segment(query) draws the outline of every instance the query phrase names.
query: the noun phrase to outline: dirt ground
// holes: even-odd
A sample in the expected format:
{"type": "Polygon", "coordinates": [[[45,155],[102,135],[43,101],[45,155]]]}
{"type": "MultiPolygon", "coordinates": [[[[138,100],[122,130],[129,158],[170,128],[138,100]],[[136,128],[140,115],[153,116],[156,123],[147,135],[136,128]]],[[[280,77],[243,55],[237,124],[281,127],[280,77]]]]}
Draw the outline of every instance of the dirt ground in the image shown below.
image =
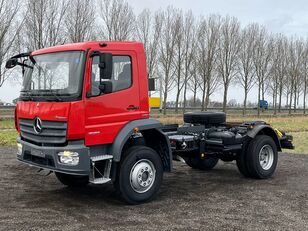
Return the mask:
{"type": "Polygon", "coordinates": [[[0,147],[0,230],[142,230],[251,230],[308,230],[308,156],[281,154],[277,171],[273,178],[268,180],[252,180],[243,178],[239,173],[234,163],[220,163],[212,172],[205,172],[193,170],[181,163],[175,163],[173,172],[165,175],[162,188],[157,198],[149,203],[136,206],[126,205],[119,201],[114,191],[112,184],[101,186],[89,186],[85,188],[76,190],[69,189],[60,184],[53,174],[46,177],[33,168],[20,163],[15,159],[15,147],[0,147]]]}

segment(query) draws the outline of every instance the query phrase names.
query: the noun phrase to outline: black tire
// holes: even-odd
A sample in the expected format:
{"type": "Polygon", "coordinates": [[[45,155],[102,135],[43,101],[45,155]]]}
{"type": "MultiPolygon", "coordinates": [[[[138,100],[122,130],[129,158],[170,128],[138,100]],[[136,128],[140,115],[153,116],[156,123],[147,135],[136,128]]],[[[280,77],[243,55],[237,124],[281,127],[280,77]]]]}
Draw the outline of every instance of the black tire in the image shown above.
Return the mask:
{"type": "Polygon", "coordinates": [[[262,179],[266,179],[272,176],[275,171],[277,165],[278,159],[278,155],[276,143],[274,141],[270,136],[264,135],[259,135],[251,141],[248,147],[246,157],[246,165],[250,175],[254,178],[262,179]]]}
{"type": "Polygon", "coordinates": [[[218,158],[214,158],[214,157],[202,159],[198,157],[191,157],[189,158],[185,158],[185,161],[187,165],[194,169],[205,170],[210,170],[214,168],[217,164],[219,160],[218,158]]]}
{"type": "Polygon", "coordinates": [[[56,172],[55,173],[55,174],[58,180],[63,184],[70,187],[81,187],[86,186],[89,182],[89,178],[88,176],[84,176],[72,175],[56,172]]]}
{"type": "Polygon", "coordinates": [[[194,169],[198,169],[197,166],[194,165],[192,161],[192,158],[186,157],[184,159],[186,164],[190,167],[194,169]]]}
{"type": "Polygon", "coordinates": [[[243,176],[249,178],[251,177],[251,175],[248,170],[246,158],[246,151],[244,148],[244,151],[239,155],[237,160],[236,161],[236,162],[238,169],[243,176]]]}
{"type": "Polygon", "coordinates": [[[127,203],[132,204],[136,204],[150,201],[158,192],[160,188],[162,182],[163,176],[163,165],[160,157],[157,152],[152,149],[148,147],[142,146],[135,146],[128,149],[124,155],[124,159],[120,163],[115,183],[116,188],[121,196],[127,203]],[[142,183],[138,181],[142,179],[142,182],[146,182],[151,181],[151,182],[148,186],[143,188],[142,183]],[[137,179],[138,183],[136,183],[139,188],[134,187],[134,183],[133,179],[137,179]],[[142,170],[144,169],[146,165],[150,166],[148,170],[142,170]],[[140,179],[138,178],[142,173],[142,177],[140,179]],[[143,180],[145,172],[147,174],[143,180]],[[135,178],[132,176],[135,174],[135,178]],[[152,170],[150,173],[150,168],[152,170]],[[151,172],[153,174],[151,177],[151,172]]]}
{"type": "Polygon", "coordinates": [[[224,157],[220,157],[220,161],[221,160],[225,162],[231,162],[235,160],[234,156],[222,156],[224,157]]]}
{"type": "Polygon", "coordinates": [[[222,124],[226,122],[226,114],[222,112],[186,112],[188,113],[184,113],[184,122],[187,123],[195,124],[212,125],[217,125],[222,124]]]}

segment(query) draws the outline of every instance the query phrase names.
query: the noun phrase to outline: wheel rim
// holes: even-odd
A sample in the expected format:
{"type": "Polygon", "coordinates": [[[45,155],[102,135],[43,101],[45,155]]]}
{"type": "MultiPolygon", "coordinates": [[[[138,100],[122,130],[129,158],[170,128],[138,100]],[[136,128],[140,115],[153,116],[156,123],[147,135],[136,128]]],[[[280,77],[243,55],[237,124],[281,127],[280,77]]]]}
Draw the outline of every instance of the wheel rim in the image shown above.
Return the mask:
{"type": "Polygon", "coordinates": [[[264,170],[268,170],[272,167],[274,160],[274,153],[273,148],[269,145],[264,145],[261,149],[259,153],[259,159],[260,165],[264,170]]]}
{"type": "Polygon", "coordinates": [[[155,180],[156,173],[156,169],[151,161],[145,159],[141,159],[135,163],[130,172],[130,182],[131,186],[135,192],[140,193],[144,193],[148,191],[153,185],[155,180]]]}

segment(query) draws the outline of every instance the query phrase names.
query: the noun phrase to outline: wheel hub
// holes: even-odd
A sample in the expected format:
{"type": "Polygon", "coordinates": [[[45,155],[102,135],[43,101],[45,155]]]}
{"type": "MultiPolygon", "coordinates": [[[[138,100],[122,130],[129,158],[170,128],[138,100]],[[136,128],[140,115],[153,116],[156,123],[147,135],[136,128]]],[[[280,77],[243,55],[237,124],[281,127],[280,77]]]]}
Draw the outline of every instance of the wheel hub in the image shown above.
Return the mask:
{"type": "Polygon", "coordinates": [[[139,193],[143,193],[149,190],[152,186],[155,180],[156,171],[154,166],[152,162],[148,160],[144,159],[137,161],[132,168],[130,174],[130,182],[131,186],[135,192],[139,193]]]}
{"type": "Polygon", "coordinates": [[[272,167],[274,160],[274,155],[273,148],[269,145],[264,145],[261,149],[259,153],[259,159],[260,165],[264,170],[268,170],[272,167]]]}

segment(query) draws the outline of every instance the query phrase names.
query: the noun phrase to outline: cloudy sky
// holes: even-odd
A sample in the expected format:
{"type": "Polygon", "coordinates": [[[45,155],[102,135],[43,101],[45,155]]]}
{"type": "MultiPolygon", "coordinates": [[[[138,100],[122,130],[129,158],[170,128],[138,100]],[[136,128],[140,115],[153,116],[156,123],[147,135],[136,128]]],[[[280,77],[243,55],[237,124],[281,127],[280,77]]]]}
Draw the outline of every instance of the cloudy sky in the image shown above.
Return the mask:
{"type": "MultiPolygon", "coordinates": [[[[304,37],[308,37],[308,2],[304,0],[223,0],[144,0],[127,0],[134,9],[136,13],[139,13],[142,9],[147,8],[154,11],[158,9],[164,9],[169,5],[186,10],[191,9],[196,16],[216,13],[224,15],[236,16],[244,26],[255,21],[264,25],[271,31],[275,33],[283,33],[290,36],[295,35],[304,37]]],[[[0,88],[0,100],[7,102],[12,102],[10,101],[18,96],[18,92],[20,87],[16,84],[8,81],[4,86],[0,88]]],[[[232,86],[229,95],[229,99],[235,99],[238,101],[242,101],[242,95],[237,92],[239,92],[236,86],[232,86]]],[[[221,99],[221,92],[217,92],[213,97],[213,99],[221,99]]],[[[254,91],[252,91],[249,98],[251,101],[255,101],[254,91]]]]}
{"type": "Polygon", "coordinates": [[[254,22],[258,22],[264,25],[273,32],[284,33],[289,35],[296,34],[302,36],[306,36],[308,31],[308,2],[304,0],[228,0],[157,0],[153,1],[149,0],[127,0],[134,8],[136,12],[140,12],[144,8],[148,8],[154,11],[155,9],[166,8],[169,4],[184,10],[187,9],[191,9],[195,15],[205,15],[215,13],[226,15],[236,16],[241,22],[244,25],[254,22]]]}

